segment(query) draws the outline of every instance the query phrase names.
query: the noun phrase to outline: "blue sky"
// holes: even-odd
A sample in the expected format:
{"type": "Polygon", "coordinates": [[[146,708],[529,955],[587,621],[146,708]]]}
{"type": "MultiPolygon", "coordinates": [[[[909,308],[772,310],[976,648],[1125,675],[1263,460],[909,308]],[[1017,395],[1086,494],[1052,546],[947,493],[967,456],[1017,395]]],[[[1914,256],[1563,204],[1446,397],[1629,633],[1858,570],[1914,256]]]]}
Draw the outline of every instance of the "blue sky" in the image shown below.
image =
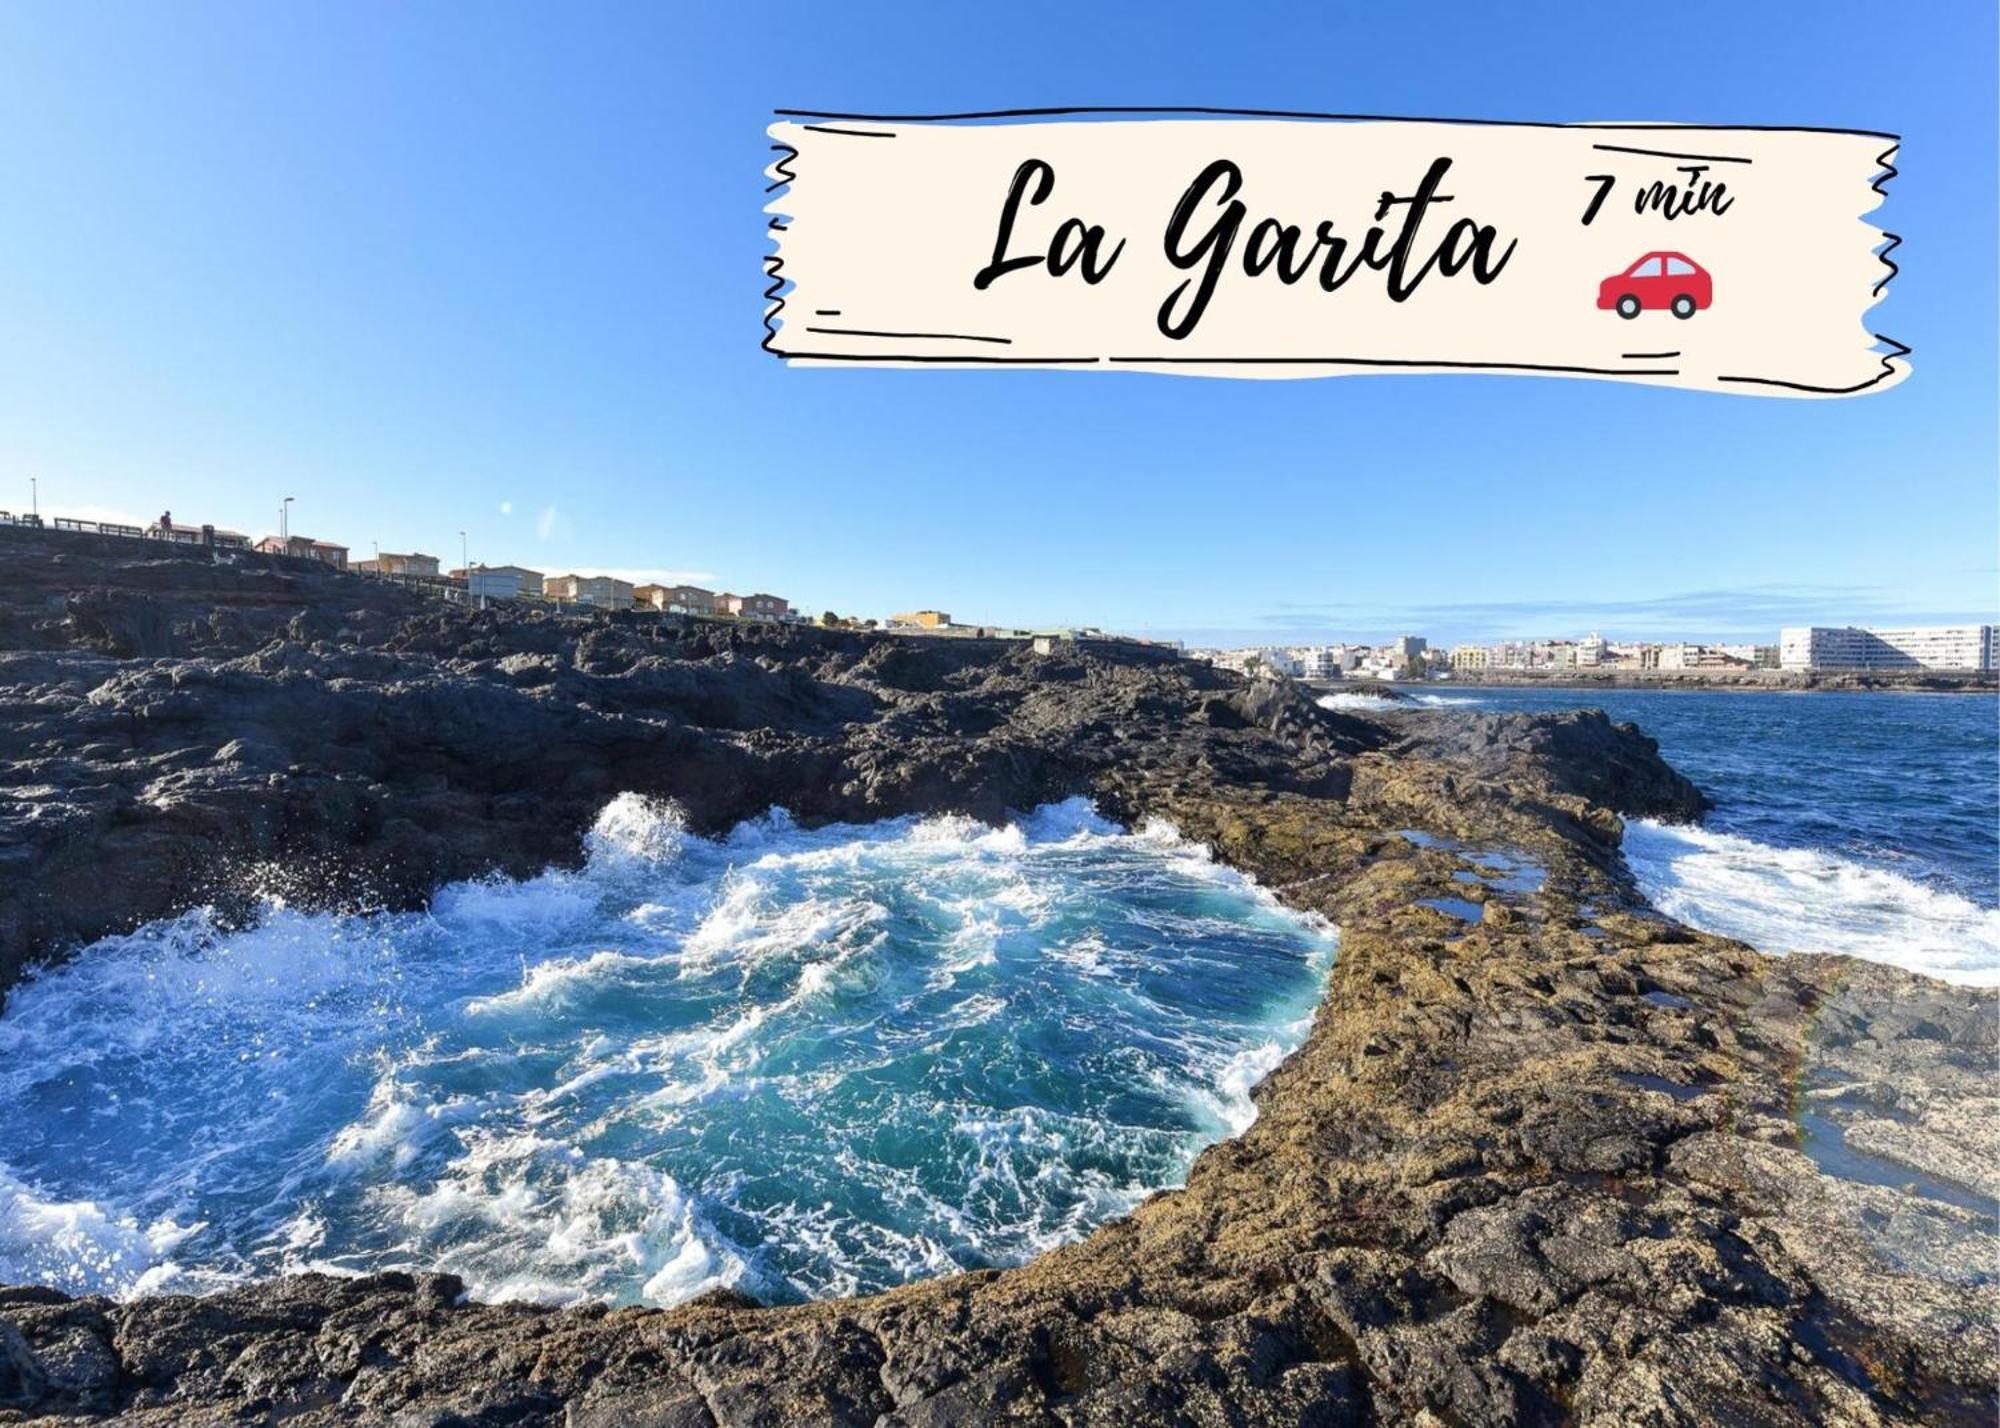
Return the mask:
{"type": "Polygon", "coordinates": [[[1996,20],[1990,0],[1885,9],[1877,4],[1295,6],[882,6],[9,4],[0,20],[0,508],[25,508],[34,475],[45,512],[174,514],[264,532],[290,493],[295,531],[430,553],[536,566],[670,571],[864,614],[937,604],[966,619],[1095,624],[1213,640],[1566,633],[1772,635],[1779,624],[1992,616],[1996,606],[1996,20]],[[1069,104],[1208,105],[1555,120],[1633,119],[1853,126],[1905,136],[1883,223],[1903,233],[1902,274],[1875,320],[1915,350],[1913,378],[1874,398],[1812,403],[1541,379],[1447,376],[1234,383],[1137,374],[790,370],[761,353],[764,129],[772,107],[917,112],[1069,104]]]}

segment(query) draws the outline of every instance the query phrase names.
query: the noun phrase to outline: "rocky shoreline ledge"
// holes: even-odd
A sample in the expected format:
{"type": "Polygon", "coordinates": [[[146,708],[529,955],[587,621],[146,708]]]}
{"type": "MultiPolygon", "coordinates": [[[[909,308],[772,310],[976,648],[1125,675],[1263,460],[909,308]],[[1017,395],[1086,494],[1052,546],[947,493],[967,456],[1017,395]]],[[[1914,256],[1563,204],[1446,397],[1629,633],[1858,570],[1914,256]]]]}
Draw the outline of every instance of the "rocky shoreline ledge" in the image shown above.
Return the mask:
{"type": "Polygon", "coordinates": [[[952,810],[987,817],[1080,793],[1123,820],[1157,814],[1341,931],[1341,950],[1306,1044],[1259,1087],[1257,1123],[1199,1157],[1184,1187],[1025,1267],[944,1278],[868,1299],[768,1308],[722,1293],[668,1311],[473,1304],[450,1276],[295,1277],[204,1298],[163,1296],[122,1304],[31,1287],[0,1289],[0,1422],[111,1415],[134,1423],[375,1422],[410,1424],[1991,1423],[1996,1410],[1996,1241],[1991,1216],[1905,1189],[1905,1181],[1996,1193],[1995,997],[1845,958],[1772,958],[1662,919],[1634,891],[1619,862],[1620,815],[1696,816],[1702,799],[1638,731],[1592,714],[1515,718],[1389,706],[1365,716],[1321,710],[1296,691],[1142,651],[1035,654],[1021,646],[450,610],[376,583],[258,557],[224,565],[47,535],[0,545],[0,983],[84,940],[201,902],[251,912],[262,894],[346,907],[417,905],[443,880],[576,861],[580,831],[616,792],[672,796],[702,831],[784,804],[804,823],[952,810]]]}

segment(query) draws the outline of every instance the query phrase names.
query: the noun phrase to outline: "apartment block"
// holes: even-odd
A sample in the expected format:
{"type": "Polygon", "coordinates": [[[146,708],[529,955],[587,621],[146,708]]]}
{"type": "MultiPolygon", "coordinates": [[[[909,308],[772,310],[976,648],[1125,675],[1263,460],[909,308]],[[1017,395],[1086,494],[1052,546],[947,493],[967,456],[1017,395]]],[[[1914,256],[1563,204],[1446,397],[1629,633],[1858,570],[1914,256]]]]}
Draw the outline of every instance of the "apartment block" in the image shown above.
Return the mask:
{"type": "Polygon", "coordinates": [[[1996,668],[1996,626],[1988,624],[1892,629],[1849,627],[1787,627],[1780,632],[1779,667],[1800,670],[1991,670],[1996,668]]]}

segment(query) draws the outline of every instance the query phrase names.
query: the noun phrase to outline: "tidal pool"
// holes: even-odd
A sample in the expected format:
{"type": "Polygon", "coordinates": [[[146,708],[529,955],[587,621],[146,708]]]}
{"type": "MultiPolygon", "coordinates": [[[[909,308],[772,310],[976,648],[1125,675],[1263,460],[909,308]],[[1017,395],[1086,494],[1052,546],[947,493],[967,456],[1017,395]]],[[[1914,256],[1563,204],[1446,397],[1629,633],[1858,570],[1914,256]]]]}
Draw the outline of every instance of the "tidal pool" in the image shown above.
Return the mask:
{"type": "Polygon", "coordinates": [[[778,812],[713,841],[685,835],[669,809],[625,796],[604,811],[581,870],[447,887],[424,913],[337,917],[272,908],[256,928],[224,932],[200,912],[103,942],[16,989],[0,1027],[0,1280],[122,1295],[200,1289],[296,1270],[446,1269],[482,1298],[674,1303],[721,1283],[776,1301],[867,1291],[963,1268],[1013,1264],[1076,1237],[1182,1178],[1199,1149],[1251,1123],[1250,1087],[1302,1039],[1336,947],[1332,928],[1296,914],[1165,827],[1123,831],[1072,800],[998,830],[957,818],[802,830],[778,812]]]}

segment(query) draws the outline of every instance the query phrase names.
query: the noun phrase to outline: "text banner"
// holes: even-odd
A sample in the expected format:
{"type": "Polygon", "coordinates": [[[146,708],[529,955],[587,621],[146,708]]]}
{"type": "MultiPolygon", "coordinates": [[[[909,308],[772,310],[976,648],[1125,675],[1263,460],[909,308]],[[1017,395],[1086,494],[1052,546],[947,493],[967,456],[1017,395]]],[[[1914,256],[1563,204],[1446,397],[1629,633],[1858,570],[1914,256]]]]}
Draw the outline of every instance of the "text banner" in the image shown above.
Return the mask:
{"type": "Polygon", "coordinates": [[[1871,330],[1866,317],[1893,275],[1895,238],[1866,221],[1894,172],[1895,136],[1863,132],[1628,124],[1545,125],[1340,117],[1083,113],[910,119],[791,115],[772,125],[769,351],[802,364],[1148,370],[1205,376],[1298,377],[1396,371],[1553,374],[1773,395],[1833,396],[1885,390],[1907,375],[1906,347],[1871,330]]]}

